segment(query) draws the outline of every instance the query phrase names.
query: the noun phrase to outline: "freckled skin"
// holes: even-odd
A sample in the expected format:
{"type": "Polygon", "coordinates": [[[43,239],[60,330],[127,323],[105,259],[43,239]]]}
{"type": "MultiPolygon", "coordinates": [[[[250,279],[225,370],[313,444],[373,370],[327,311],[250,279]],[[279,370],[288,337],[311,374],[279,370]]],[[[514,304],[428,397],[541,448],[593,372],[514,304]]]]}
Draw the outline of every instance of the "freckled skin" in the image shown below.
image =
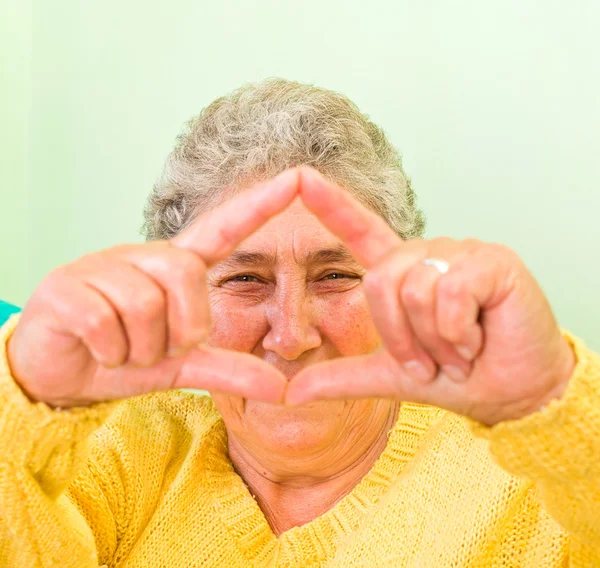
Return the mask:
{"type": "MultiPolygon", "coordinates": [[[[372,321],[360,278],[366,271],[355,262],[305,262],[308,253],[333,248],[341,242],[328,232],[298,199],[285,212],[271,220],[243,243],[238,250],[272,255],[276,263],[229,266],[216,265],[209,273],[209,296],[212,320],[211,345],[251,353],[275,366],[290,378],[304,367],[329,359],[373,352],[382,342],[372,321]]],[[[216,405],[224,419],[230,438],[253,453],[264,452],[279,456],[310,460],[317,454],[358,441],[371,424],[380,426],[398,406],[387,400],[323,401],[296,408],[288,408],[212,392],[216,405]]],[[[332,451],[332,459],[339,452],[332,451]]]]}

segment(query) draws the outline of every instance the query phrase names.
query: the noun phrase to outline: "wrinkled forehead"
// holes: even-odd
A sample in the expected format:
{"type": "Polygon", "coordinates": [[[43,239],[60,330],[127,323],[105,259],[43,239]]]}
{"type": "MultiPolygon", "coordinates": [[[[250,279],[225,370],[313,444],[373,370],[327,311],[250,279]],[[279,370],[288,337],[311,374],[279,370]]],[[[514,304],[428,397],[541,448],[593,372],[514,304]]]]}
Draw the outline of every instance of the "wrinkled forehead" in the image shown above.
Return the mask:
{"type": "Polygon", "coordinates": [[[300,198],[296,198],[286,210],[270,219],[259,229],[242,242],[245,248],[250,246],[296,248],[304,248],[326,244],[334,246],[340,243],[339,239],[329,232],[315,215],[307,209],[300,198]]]}
{"type": "Polygon", "coordinates": [[[225,262],[240,262],[244,264],[259,263],[270,264],[287,259],[292,260],[300,264],[306,264],[312,262],[336,262],[355,263],[354,259],[344,244],[338,238],[328,231],[314,214],[308,210],[298,197],[286,210],[269,220],[259,229],[244,240],[225,262]]]}

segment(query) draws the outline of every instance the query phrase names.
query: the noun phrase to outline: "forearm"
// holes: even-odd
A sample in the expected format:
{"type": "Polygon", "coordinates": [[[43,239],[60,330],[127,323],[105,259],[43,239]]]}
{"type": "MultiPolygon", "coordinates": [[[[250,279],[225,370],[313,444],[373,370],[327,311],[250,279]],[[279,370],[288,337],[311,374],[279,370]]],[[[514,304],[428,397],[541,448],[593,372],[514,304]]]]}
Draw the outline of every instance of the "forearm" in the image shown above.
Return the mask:
{"type": "Polygon", "coordinates": [[[600,547],[600,356],[590,350],[579,340],[568,337],[574,351],[577,361],[574,373],[562,397],[551,401],[546,408],[518,420],[503,422],[489,428],[473,423],[473,429],[476,435],[487,438],[490,442],[490,450],[498,463],[511,474],[535,481],[547,512],[574,538],[575,545],[589,548],[600,547]]]}
{"type": "Polygon", "coordinates": [[[98,565],[92,532],[74,506],[63,494],[70,483],[82,469],[87,459],[89,437],[104,421],[111,412],[111,405],[98,405],[92,408],[73,409],[69,411],[54,410],[42,403],[32,403],[20,389],[11,376],[4,347],[15,325],[14,320],[7,323],[0,334],[0,434],[3,450],[0,468],[2,479],[0,483],[0,566],[74,566],[81,567],[98,565]]]}

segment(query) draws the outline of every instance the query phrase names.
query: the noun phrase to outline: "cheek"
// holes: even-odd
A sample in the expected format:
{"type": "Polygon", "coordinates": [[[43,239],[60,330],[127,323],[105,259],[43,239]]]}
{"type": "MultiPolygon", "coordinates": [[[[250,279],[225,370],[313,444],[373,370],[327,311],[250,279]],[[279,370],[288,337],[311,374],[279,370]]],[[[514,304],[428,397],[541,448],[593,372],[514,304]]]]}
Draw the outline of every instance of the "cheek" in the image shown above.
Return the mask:
{"type": "Polygon", "coordinates": [[[260,306],[251,307],[242,305],[234,298],[225,296],[209,297],[211,316],[211,334],[208,340],[209,345],[216,347],[224,348],[242,352],[252,352],[255,346],[264,336],[266,332],[266,320],[264,316],[264,311],[260,306]]]}
{"type": "Polygon", "coordinates": [[[340,355],[345,356],[359,355],[372,352],[380,346],[382,341],[372,319],[369,308],[362,286],[359,286],[345,293],[324,298],[320,301],[319,310],[319,326],[323,335],[335,346],[340,355]]]}
{"type": "MultiPolygon", "coordinates": [[[[329,294],[317,299],[314,304],[313,323],[325,340],[334,346],[339,355],[344,356],[358,355],[372,352],[381,345],[381,339],[373,322],[362,285],[347,292],[338,294],[329,294]]],[[[238,298],[218,295],[210,298],[211,320],[212,324],[211,333],[208,342],[211,346],[251,353],[268,332],[268,324],[263,308],[259,305],[252,306],[240,302],[238,298]]]]}

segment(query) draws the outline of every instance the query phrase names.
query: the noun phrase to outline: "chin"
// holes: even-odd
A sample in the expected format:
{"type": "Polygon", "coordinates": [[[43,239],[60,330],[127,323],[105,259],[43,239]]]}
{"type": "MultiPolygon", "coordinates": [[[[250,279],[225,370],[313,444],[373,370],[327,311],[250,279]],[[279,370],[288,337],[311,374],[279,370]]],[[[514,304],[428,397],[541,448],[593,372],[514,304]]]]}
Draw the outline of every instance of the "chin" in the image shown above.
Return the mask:
{"type": "Polygon", "coordinates": [[[344,418],[345,401],[318,401],[295,407],[289,407],[254,401],[247,401],[244,413],[245,423],[248,428],[253,430],[254,436],[258,435],[265,446],[279,452],[298,454],[326,446],[339,430],[339,424],[344,418]]]}

